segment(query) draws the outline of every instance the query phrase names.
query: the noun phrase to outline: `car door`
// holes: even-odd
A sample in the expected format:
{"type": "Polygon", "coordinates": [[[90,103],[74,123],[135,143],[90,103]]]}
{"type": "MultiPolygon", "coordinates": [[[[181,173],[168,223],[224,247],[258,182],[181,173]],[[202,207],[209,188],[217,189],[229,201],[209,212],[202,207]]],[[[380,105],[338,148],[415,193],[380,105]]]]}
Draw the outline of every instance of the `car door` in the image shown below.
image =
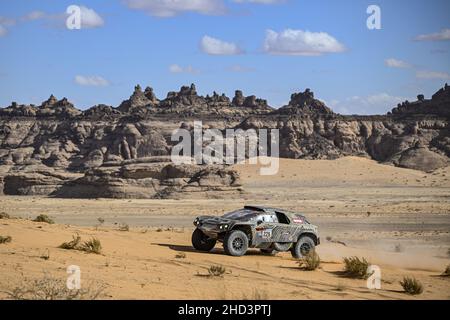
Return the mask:
{"type": "Polygon", "coordinates": [[[256,230],[256,243],[262,243],[273,242],[274,231],[278,225],[278,221],[274,215],[268,214],[261,214],[261,215],[257,217],[257,224],[255,228],[256,230]]]}

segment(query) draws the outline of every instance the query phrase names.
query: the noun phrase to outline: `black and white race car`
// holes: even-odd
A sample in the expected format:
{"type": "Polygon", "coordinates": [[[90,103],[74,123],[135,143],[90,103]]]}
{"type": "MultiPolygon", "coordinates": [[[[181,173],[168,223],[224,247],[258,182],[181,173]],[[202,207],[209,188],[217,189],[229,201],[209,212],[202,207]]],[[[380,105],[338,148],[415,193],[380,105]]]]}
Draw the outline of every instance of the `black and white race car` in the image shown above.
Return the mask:
{"type": "Polygon", "coordinates": [[[192,243],[195,249],[202,251],[211,251],[214,247],[217,241],[223,242],[224,250],[227,254],[234,256],[241,256],[245,254],[248,248],[259,248],[263,253],[270,254],[283,251],[290,251],[295,258],[301,258],[306,255],[320,243],[317,226],[309,223],[303,215],[285,210],[260,206],[245,206],[244,208],[227,213],[221,217],[213,216],[199,216],[193,221],[196,228],[192,235],[192,243]]]}

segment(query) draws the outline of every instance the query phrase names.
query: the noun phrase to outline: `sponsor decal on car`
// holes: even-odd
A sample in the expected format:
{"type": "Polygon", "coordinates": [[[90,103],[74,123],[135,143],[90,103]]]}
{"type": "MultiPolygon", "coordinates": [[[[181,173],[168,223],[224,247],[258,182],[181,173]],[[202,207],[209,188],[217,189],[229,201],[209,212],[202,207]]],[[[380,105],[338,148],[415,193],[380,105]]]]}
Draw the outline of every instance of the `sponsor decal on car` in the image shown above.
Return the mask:
{"type": "Polygon", "coordinates": [[[272,238],[272,230],[274,229],[264,229],[260,231],[258,231],[258,236],[264,239],[268,239],[272,238]]]}

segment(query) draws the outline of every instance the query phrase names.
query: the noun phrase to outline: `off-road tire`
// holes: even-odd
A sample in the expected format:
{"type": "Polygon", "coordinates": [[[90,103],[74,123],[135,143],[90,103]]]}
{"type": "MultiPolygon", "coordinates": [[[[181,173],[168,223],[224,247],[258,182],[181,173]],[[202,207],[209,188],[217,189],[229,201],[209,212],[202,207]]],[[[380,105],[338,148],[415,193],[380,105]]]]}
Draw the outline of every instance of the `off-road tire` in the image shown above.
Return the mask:
{"type": "Polygon", "coordinates": [[[248,241],[249,243],[248,237],[243,231],[237,230],[233,230],[225,235],[223,243],[225,253],[232,256],[241,256],[245,254],[248,248],[248,241]]]}
{"type": "Polygon", "coordinates": [[[299,239],[291,249],[291,253],[294,258],[300,259],[302,258],[310,252],[315,250],[315,243],[313,239],[311,237],[307,236],[303,236],[299,238],[299,239]]]}
{"type": "Polygon", "coordinates": [[[193,247],[197,250],[206,252],[211,251],[214,247],[216,243],[216,240],[210,238],[206,235],[199,229],[198,228],[194,230],[194,231],[191,238],[193,247]]]}

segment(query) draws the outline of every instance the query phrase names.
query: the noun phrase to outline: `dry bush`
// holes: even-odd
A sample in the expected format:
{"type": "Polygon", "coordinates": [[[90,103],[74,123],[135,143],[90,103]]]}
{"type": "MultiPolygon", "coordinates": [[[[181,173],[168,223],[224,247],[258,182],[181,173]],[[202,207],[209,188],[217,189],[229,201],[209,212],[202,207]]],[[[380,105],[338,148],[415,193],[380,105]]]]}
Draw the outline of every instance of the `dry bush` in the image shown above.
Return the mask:
{"type": "Polygon", "coordinates": [[[4,244],[9,243],[12,241],[12,237],[10,236],[0,236],[0,244],[4,244]]]}
{"type": "Polygon", "coordinates": [[[422,293],[423,291],[423,286],[418,280],[413,277],[404,277],[402,282],[401,280],[400,282],[401,286],[402,286],[406,293],[413,295],[417,295],[422,293]]]}
{"type": "Polygon", "coordinates": [[[9,219],[11,218],[9,214],[5,212],[0,212],[0,219],[9,219]]]}
{"type": "Polygon", "coordinates": [[[317,269],[320,265],[320,257],[314,250],[309,252],[306,256],[298,261],[299,265],[302,270],[312,271],[317,269]]]}
{"type": "Polygon", "coordinates": [[[450,276],[450,265],[448,265],[444,271],[442,275],[448,277],[450,276]]]}
{"type": "Polygon", "coordinates": [[[44,214],[40,214],[40,215],[36,217],[33,221],[36,222],[42,222],[50,224],[54,224],[55,223],[54,220],[49,217],[49,216],[44,214]]]}
{"type": "Polygon", "coordinates": [[[70,250],[77,250],[80,242],[81,241],[81,237],[77,234],[75,235],[73,235],[73,240],[69,241],[70,242],[65,242],[60,245],[59,248],[70,250]]]}
{"type": "Polygon", "coordinates": [[[348,257],[344,258],[344,270],[347,276],[354,278],[367,279],[370,275],[367,271],[367,270],[369,266],[369,262],[364,258],[360,258],[355,256],[353,257],[348,257]]]}
{"type": "Polygon", "coordinates": [[[43,278],[34,280],[25,279],[20,285],[13,288],[11,290],[3,291],[7,295],[9,299],[16,300],[94,300],[99,298],[104,295],[105,286],[101,285],[91,285],[85,288],[70,290],[67,287],[65,279],[59,279],[46,275],[43,278]]]}
{"type": "Polygon", "coordinates": [[[226,270],[226,268],[220,265],[213,265],[208,268],[208,272],[210,276],[214,276],[216,277],[223,276],[225,274],[226,270]]]}
{"type": "Polygon", "coordinates": [[[101,244],[100,240],[96,238],[92,238],[91,240],[86,241],[81,245],[79,250],[89,253],[101,254],[102,247],[101,244]]]}
{"type": "Polygon", "coordinates": [[[247,296],[246,294],[243,294],[242,300],[268,300],[268,295],[266,291],[264,291],[260,290],[256,288],[252,291],[251,295],[247,296]]]}
{"type": "Polygon", "coordinates": [[[129,231],[129,229],[130,229],[128,224],[124,223],[120,223],[119,226],[119,231],[129,231]]]}
{"type": "Polygon", "coordinates": [[[175,258],[179,259],[183,259],[186,258],[186,254],[183,252],[178,252],[175,256],[175,258]]]}

